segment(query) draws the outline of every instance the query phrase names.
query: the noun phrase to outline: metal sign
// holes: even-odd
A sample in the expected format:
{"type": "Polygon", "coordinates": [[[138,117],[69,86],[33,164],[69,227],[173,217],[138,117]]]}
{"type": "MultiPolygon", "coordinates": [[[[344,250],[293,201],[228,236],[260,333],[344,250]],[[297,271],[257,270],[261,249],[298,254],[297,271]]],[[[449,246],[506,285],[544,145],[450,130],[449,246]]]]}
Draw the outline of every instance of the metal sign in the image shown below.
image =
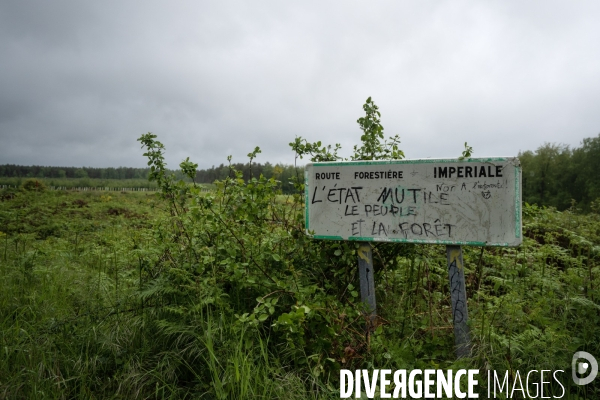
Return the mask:
{"type": "Polygon", "coordinates": [[[323,162],[308,164],[305,169],[306,232],[317,239],[373,241],[488,246],[518,246],[522,241],[521,208],[521,168],[518,158],[474,158],[462,160],[450,159],[433,159],[384,161],[323,162]]]}

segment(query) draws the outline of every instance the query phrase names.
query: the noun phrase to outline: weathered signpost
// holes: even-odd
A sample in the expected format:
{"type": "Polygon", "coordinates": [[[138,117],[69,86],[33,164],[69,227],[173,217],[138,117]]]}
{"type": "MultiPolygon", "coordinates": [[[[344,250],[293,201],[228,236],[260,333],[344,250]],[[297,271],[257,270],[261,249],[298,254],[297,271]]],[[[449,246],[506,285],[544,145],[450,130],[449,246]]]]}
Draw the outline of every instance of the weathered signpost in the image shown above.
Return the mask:
{"type": "Polygon", "coordinates": [[[465,160],[437,159],[386,161],[319,162],[306,165],[305,173],[306,231],[316,239],[337,240],[351,240],[360,242],[358,256],[361,295],[371,327],[376,315],[376,306],[371,241],[446,245],[456,348],[458,358],[470,354],[470,337],[467,324],[468,316],[463,260],[461,246],[518,246],[522,241],[521,210],[521,167],[517,158],[471,158],[465,160]]]}

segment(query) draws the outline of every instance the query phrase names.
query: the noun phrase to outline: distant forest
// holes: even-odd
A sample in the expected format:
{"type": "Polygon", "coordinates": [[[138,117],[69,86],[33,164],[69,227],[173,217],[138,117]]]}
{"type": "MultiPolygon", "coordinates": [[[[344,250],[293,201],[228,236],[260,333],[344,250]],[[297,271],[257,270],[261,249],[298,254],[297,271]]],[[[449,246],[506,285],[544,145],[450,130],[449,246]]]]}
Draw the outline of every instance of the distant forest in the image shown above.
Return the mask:
{"type": "MultiPolygon", "coordinates": [[[[565,145],[546,143],[534,151],[519,152],[523,175],[523,201],[542,206],[551,206],[563,211],[573,206],[584,211],[600,211],[600,136],[584,139],[580,148],[571,148],[565,145]]],[[[0,177],[39,178],[80,178],[103,179],[147,179],[149,168],[112,168],[20,166],[19,165],[0,165],[0,177]]],[[[282,193],[293,193],[293,187],[289,182],[293,176],[303,177],[302,167],[280,164],[274,165],[268,163],[232,164],[234,168],[243,172],[244,179],[248,180],[252,176],[257,178],[262,174],[268,178],[274,177],[281,182],[282,193]]],[[[223,180],[230,172],[229,166],[223,164],[206,169],[197,170],[196,183],[212,183],[216,180],[223,180]]],[[[181,179],[181,171],[173,171],[181,179]]]]}
{"type": "MultiPolygon", "coordinates": [[[[0,166],[0,177],[15,178],[75,178],[80,179],[84,178],[95,179],[148,179],[150,168],[132,168],[124,167],[114,168],[70,167],[30,166],[24,166],[7,164],[0,166]]],[[[242,171],[244,180],[248,180],[252,176],[258,178],[261,174],[268,178],[273,177],[282,182],[281,187],[283,193],[288,194],[293,192],[293,185],[289,183],[293,176],[303,177],[303,168],[280,164],[273,165],[268,162],[264,164],[258,163],[247,164],[238,163],[231,166],[237,170],[242,171]]],[[[200,183],[212,183],[216,180],[221,180],[232,173],[228,165],[221,164],[210,168],[197,170],[195,182],[200,183]]],[[[179,171],[171,171],[180,179],[189,180],[179,171]]]]}
{"type": "Polygon", "coordinates": [[[544,206],[552,206],[560,210],[565,210],[573,205],[585,211],[600,211],[600,135],[597,137],[584,139],[581,146],[572,149],[565,145],[545,143],[535,151],[526,151],[518,154],[522,165],[523,187],[523,201],[544,206]]]}

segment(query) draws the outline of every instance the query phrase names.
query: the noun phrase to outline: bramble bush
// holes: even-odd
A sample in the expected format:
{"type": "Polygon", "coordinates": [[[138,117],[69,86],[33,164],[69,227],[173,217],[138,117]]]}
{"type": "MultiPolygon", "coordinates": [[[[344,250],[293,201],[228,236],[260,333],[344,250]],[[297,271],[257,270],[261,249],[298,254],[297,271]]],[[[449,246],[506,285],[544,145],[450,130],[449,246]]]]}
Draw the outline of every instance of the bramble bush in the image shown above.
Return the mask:
{"type": "MultiPolygon", "coordinates": [[[[543,368],[568,370],[569,355],[579,348],[597,349],[593,337],[599,333],[597,272],[594,262],[598,248],[571,232],[539,234],[538,219],[556,212],[525,205],[525,215],[530,218],[523,230],[529,237],[520,249],[465,249],[467,283],[473,340],[472,359],[455,360],[444,247],[386,243],[373,246],[379,313],[373,335],[365,335],[365,319],[356,286],[358,282],[356,243],[312,240],[304,232],[302,195],[281,198],[277,180],[261,177],[244,181],[240,172],[231,167],[229,177],[215,183],[216,189],[208,195],[181,181],[176,183],[164,173],[163,147],[150,132],[139,139],[146,148],[154,179],[171,206],[170,231],[161,233],[163,259],[170,259],[169,272],[161,274],[148,300],[170,305],[170,317],[165,319],[163,328],[170,332],[181,326],[192,333],[190,315],[199,311],[232,321],[233,340],[250,337],[268,344],[266,348],[281,368],[310,376],[308,388],[334,394],[339,368],[463,368],[480,368],[482,377],[488,369],[511,372],[543,368]],[[587,266],[590,283],[581,293],[578,275],[587,266]],[[569,246],[565,248],[556,243],[557,237],[568,237],[569,246]],[[570,266],[561,272],[561,259],[570,266]]],[[[354,147],[351,160],[402,159],[398,135],[385,141],[378,108],[369,97],[364,107],[365,115],[357,121],[362,131],[361,144],[354,147]]],[[[340,144],[333,146],[297,138],[290,145],[299,159],[307,157],[314,162],[340,160],[340,144]]],[[[213,388],[224,387],[226,381],[234,384],[213,371],[213,388]]],[[[224,353],[218,357],[211,352],[205,362],[232,362],[224,353]]],[[[180,167],[193,177],[195,165],[186,160],[180,167]]],[[[469,158],[474,150],[465,143],[462,158],[469,158]]],[[[303,193],[303,184],[299,178],[293,182],[298,192],[303,193]]],[[[249,156],[251,163],[260,151],[257,147],[249,156]]],[[[584,389],[584,394],[597,389],[590,386],[584,389]]]]}
{"type": "MultiPolygon", "coordinates": [[[[215,182],[215,190],[208,194],[167,174],[163,156],[164,147],[152,133],[140,137],[151,171],[150,179],[156,181],[161,189],[161,195],[169,203],[172,217],[166,225],[174,230],[168,234],[162,231],[162,253],[169,255],[170,264],[168,272],[150,284],[152,296],[145,296],[145,301],[171,304],[171,318],[163,321],[179,326],[201,307],[207,313],[221,313],[234,321],[240,332],[253,332],[271,343],[270,351],[274,351],[285,365],[307,368],[314,379],[337,371],[341,365],[358,365],[368,350],[360,301],[356,287],[356,243],[314,241],[305,234],[302,196],[282,197],[277,180],[261,177],[244,181],[240,172],[231,167],[230,174],[225,180],[215,182]]],[[[376,105],[369,98],[364,107],[366,116],[358,121],[363,131],[361,147],[355,147],[354,159],[366,157],[370,159],[403,158],[403,152],[398,149],[399,137],[381,144],[383,134],[376,105]]],[[[333,149],[298,138],[291,145],[298,157],[309,156],[312,161],[337,159],[338,145],[333,149]]],[[[412,247],[404,245],[392,245],[380,249],[377,254],[381,263],[392,269],[398,265],[399,256],[411,252],[412,247]]],[[[192,178],[195,174],[196,166],[187,160],[179,166],[192,178]]],[[[251,162],[261,150],[257,147],[249,156],[251,162]]],[[[303,184],[298,179],[295,183],[301,194],[303,184]]]]}

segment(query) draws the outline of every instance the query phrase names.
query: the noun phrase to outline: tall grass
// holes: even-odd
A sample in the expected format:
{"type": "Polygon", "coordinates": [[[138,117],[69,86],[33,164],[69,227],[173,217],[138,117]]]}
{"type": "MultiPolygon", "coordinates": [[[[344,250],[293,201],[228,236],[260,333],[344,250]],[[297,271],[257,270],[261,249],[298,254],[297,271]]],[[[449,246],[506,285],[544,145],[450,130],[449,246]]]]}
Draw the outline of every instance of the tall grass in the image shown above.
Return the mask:
{"type": "Polygon", "coordinates": [[[301,373],[283,365],[271,351],[268,338],[257,329],[249,330],[239,326],[226,308],[199,301],[191,306],[196,309],[186,321],[177,321],[177,310],[169,304],[152,303],[150,292],[156,288],[144,285],[156,272],[145,260],[153,257],[153,232],[149,229],[165,212],[154,196],[132,193],[110,199],[100,193],[67,193],[63,192],[29,193],[19,192],[16,197],[0,203],[0,272],[3,282],[0,300],[0,398],[191,398],[203,393],[219,398],[283,398],[298,399],[315,398],[316,394],[301,373]]]}
{"type": "MultiPolygon", "coordinates": [[[[377,292],[380,321],[368,344],[351,342],[342,319],[338,336],[344,352],[306,354],[302,346],[293,346],[267,324],[244,324],[232,310],[246,308],[243,286],[229,296],[208,289],[215,286],[223,265],[208,264],[193,282],[180,275],[179,260],[159,246],[172,235],[169,212],[155,195],[143,193],[116,194],[51,192],[17,192],[0,202],[0,273],[3,282],[0,294],[0,398],[199,398],[339,398],[335,368],[388,368],[392,369],[433,368],[478,368],[484,383],[487,369],[511,374],[536,369],[563,369],[570,378],[570,358],[577,349],[600,355],[599,269],[600,217],[526,207],[525,242],[519,249],[465,248],[465,263],[473,349],[472,358],[455,361],[445,255],[442,247],[408,246],[396,258],[397,264],[383,265],[377,272],[377,292]],[[177,286],[161,284],[166,277],[173,282],[182,279],[177,286]]],[[[583,387],[569,386],[570,398],[598,398],[597,383],[583,387]]],[[[375,246],[375,258],[381,257],[388,247],[375,246]]],[[[355,283],[355,270],[339,277],[355,283]]],[[[353,301],[350,288],[344,293],[346,301],[353,301]]],[[[334,302],[326,314],[337,316],[334,302]]]]}

